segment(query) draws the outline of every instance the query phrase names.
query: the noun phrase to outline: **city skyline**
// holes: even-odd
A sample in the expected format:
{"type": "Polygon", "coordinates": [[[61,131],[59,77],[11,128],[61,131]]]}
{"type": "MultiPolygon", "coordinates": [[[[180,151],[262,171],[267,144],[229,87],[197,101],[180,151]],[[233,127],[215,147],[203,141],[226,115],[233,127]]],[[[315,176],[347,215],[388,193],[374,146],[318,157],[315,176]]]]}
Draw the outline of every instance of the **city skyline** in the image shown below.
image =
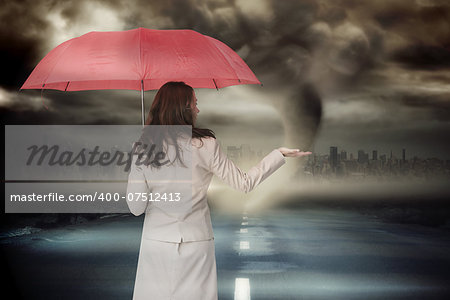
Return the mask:
{"type": "MultiPolygon", "coordinates": [[[[337,149],[337,154],[341,157],[343,151],[346,155],[346,159],[351,159],[352,155],[354,159],[358,159],[358,155],[359,151],[362,151],[369,156],[369,160],[373,160],[375,156],[379,161],[384,155],[387,159],[392,158],[409,160],[407,159],[413,159],[414,157],[424,159],[439,159],[443,161],[449,161],[450,159],[446,159],[441,157],[435,156],[423,156],[413,153],[411,155],[407,148],[402,148],[399,153],[391,149],[388,153],[379,151],[377,148],[373,149],[367,150],[367,148],[361,149],[361,148],[354,152],[348,151],[344,147],[343,149],[339,147],[335,146],[329,146],[329,151],[326,153],[316,151],[312,151],[312,156],[316,155],[321,156],[331,156],[331,148],[336,147],[337,149]]],[[[227,154],[233,157],[232,151],[240,151],[241,146],[244,146],[248,149],[245,151],[254,151],[255,155],[262,158],[264,154],[264,150],[259,147],[255,147],[248,144],[226,144],[222,142],[219,142],[223,150],[227,152],[227,154]]]]}
{"type": "Polygon", "coordinates": [[[345,148],[341,150],[336,146],[330,146],[329,154],[319,154],[322,155],[331,155],[332,148],[337,148],[337,154],[342,157],[343,151],[348,158],[349,159],[352,155],[356,160],[362,154],[367,155],[370,160],[381,160],[382,157],[399,159],[406,160],[415,158],[428,159],[439,159],[445,161],[450,161],[449,159],[444,159],[440,157],[428,157],[422,156],[415,154],[408,155],[408,152],[406,148],[402,148],[400,155],[392,150],[387,153],[381,152],[377,149],[373,149],[369,150],[365,149],[360,149],[356,151],[356,153],[348,151],[345,148]]]}

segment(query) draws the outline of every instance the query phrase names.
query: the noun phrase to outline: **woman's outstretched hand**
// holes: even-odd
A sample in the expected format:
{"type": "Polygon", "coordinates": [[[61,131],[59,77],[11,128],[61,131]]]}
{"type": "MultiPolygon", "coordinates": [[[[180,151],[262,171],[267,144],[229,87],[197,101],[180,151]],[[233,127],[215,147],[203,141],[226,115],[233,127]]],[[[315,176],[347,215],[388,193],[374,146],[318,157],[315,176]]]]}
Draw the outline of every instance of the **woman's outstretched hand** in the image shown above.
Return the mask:
{"type": "Polygon", "coordinates": [[[312,152],[307,152],[301,151],[298,149],[292,149],[284,147],[281,147],[277,149],[286,157],[301,157],[306,156],[312,154],[312,152]]]}

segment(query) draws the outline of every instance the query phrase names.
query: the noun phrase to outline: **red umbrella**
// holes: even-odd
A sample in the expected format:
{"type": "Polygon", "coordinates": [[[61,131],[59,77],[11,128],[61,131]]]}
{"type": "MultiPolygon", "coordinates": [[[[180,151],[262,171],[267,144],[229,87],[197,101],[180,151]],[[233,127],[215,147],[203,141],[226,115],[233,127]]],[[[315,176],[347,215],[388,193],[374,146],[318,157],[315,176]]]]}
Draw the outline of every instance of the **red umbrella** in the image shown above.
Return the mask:
{"type": "Polygon", "coordinates": [[[67,41],[61,44],[49,52],[38,64],[20,89],[53,89],[65,91],[95,90],[106,89],[126,89],[141,90],[142,110],[142,124],[144,124],[144,110],[143,91],[159,89],[166,81],[183,81],[195,88],[219,88],[242,84],[261,84],[247,65],[233,50],[223,43],[215,39],[192,30],[156,30],[140,28],[126,31],[98,32],[94,31],[67,41]]]}

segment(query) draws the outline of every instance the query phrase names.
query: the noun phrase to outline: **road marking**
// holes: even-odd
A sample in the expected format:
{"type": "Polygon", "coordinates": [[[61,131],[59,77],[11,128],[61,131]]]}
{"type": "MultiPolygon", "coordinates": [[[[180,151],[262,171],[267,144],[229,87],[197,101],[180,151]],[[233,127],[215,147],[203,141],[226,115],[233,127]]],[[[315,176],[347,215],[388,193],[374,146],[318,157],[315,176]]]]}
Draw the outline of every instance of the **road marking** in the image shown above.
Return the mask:
{"type": "Polygon", "coordinates": [[[240,249],[247,249],[251,248],[249,246],[249,242],[247,241],[240,241],[240,249]]]}
{"type": "Polygon", "coordinates": [[[243,216],[243,219],[246,220],[249,218],[247,216],[243,216]]]}
{"type": "Polygon", "coordinates": [[[248,222],[242,222],[241,225],[248,225],[248,222]]]}
{"type": "Polygon", "coordinates": [[[236,278],[235,283],[235,289],[234,300],[250,300],[250,289],[249,278],[236,278]]]}
{"type": "Polygon", "coordinates": [[[244,228],[241,228],[240,231],[240,233],[248,233],[248,229],[244,228]]]}

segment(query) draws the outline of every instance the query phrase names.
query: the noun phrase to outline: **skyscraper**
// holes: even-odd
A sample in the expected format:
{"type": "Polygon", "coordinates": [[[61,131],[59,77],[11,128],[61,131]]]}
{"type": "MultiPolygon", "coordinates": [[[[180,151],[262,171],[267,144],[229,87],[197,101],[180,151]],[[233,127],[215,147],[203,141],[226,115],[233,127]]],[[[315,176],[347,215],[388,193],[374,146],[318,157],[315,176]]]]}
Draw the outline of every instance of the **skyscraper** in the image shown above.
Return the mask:
{"type": "Polygon", "coordinates": [[[358,162],[360,163],[364,163],[365,161],[365,154],[364,150],[358,150],[358,162]]]}
{"type": "Polygon", "coordinates": [[[330,146],[330,165],[333,171],[335,171],[338,164],[338,158],[337,151],[337,147],[330,146]]]}

